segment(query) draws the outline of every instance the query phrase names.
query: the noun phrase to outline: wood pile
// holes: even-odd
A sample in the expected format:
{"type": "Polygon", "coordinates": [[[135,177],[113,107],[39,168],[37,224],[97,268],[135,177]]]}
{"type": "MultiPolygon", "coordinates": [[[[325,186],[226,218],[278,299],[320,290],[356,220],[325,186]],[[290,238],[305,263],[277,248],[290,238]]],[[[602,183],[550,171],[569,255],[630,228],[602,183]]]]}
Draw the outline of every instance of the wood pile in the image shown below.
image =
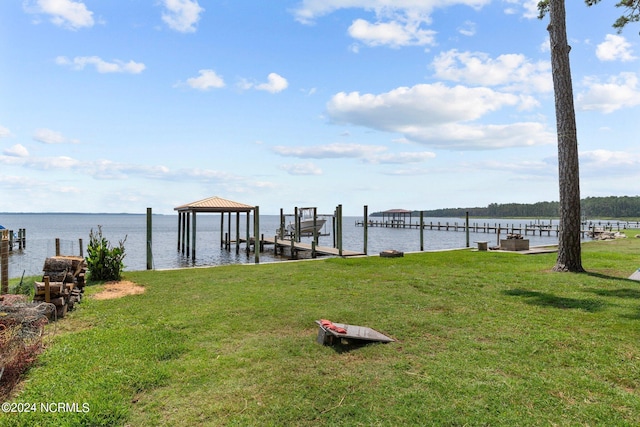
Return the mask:
{"type": "Polygon", "coordinates": [[[46,259],[43,269],[43,278],[42,282],[34,282],[35,290],[34,301],[38,301],[51,303],[56,306],[56,318],[62,318],[70,310],[74,308],[75,304],[81,301],[84,290],[87,265],[83,257],[71,256],[55,256],[46,259]]]}

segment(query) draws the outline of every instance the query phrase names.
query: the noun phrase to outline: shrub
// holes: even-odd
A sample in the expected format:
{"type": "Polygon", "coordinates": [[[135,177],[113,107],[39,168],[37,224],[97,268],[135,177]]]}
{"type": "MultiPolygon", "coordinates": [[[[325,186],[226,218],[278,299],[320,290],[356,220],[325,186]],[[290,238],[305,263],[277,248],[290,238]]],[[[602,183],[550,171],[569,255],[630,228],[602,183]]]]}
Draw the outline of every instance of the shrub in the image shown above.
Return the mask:
{"type": "Polygon", "coordinates": [[[89,272],[89,279],[93,281],[99,281],[120,280],[122,272],[124,268],[123,260],[125,256],[125,250],[124,243],[126,239],[119,241],[118,247],[112,247],[110,242],[102,236],[102,229],[99,225],[97,234],[91,228],[89,239],[89,244],[87,249],[88,255],[86,260],[89,272]]]}

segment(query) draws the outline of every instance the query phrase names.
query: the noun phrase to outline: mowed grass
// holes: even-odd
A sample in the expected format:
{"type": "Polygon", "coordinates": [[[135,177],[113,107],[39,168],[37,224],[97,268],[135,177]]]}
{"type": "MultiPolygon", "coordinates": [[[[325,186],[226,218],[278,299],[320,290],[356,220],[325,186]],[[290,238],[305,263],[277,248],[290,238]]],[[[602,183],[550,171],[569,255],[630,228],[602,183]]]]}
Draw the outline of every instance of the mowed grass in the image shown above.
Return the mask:
{"type": "MultiPolygon", "coordinates": [[[[640,283],[626,278],[640,266],[640,238],[608,242],[590,242],[583,245],[584,274],[551,272],[557,254],[526,255],[465,250],[405,255],[402,259],[373,257],[167,271],[129,272],[124,277],[146,287],[145,294],[103,301],[86,298],[75,312],[57,324],[54,338],[12,402],[73,402],[89,404],[89,412],[0,414],[0,425],[181,426],[223,425],[324,426],[389,425],[640,425],[640,283]],[[316,343],[316,318],[371,327],[394,338],[397,342],[356,347],[327,347],[316,343]]],[[[86,290],[89,295],[102,289],[97,285],[86,290]]]]}

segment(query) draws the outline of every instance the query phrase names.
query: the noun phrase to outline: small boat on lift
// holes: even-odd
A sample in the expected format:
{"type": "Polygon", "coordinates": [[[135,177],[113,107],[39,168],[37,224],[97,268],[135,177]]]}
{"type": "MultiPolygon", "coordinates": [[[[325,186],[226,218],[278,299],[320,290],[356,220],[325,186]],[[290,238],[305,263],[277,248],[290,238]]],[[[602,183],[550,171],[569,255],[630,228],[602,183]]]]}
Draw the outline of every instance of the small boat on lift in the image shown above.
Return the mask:
{"type": "MultiPolygon", "coordinates": [[[[320,231],[326,222],[326,218],[314,217],[315,208],[300,208],[298,211],[299,232],[301,236],[312,236],[320,233],[320,231]]],[[[286,228],[287,233],[292,234],[296,234],[296,221],[291,221],[286,228]]]]}

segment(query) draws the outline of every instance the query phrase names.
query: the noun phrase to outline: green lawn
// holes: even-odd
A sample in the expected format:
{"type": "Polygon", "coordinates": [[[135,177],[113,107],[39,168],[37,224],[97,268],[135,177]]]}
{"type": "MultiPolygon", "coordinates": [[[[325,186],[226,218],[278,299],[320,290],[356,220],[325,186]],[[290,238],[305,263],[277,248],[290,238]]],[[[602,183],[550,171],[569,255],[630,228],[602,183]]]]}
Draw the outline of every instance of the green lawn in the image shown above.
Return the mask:
{"type": "MultiPolygon", "coordinates": [[[[87,404],[89,412],[0,414],[0,425],[181,426],[221,425],[324,426],[391,425],[640,425],[640,283],[626,278],[640,266],[640,238],[624,240],[583,244],[585,274],[551,273],[557,254],[526,255],[465,250],[406,255],[402,258],[356,258],[255,265],[240,265],[172,271],[128,272],[124,277],[146,287],[145,294],[103,301],[86,298],[77,310],[55,325],[57,333],[38,363],[29,372],[14,402],[62,402],[87,404]],[[372,327],[398,341],[351,348],[326,347],[316,343],[316,318],[372,327]]],[[[95,294],[101,286],[91,286],[86,293],[95,294]]]]}

